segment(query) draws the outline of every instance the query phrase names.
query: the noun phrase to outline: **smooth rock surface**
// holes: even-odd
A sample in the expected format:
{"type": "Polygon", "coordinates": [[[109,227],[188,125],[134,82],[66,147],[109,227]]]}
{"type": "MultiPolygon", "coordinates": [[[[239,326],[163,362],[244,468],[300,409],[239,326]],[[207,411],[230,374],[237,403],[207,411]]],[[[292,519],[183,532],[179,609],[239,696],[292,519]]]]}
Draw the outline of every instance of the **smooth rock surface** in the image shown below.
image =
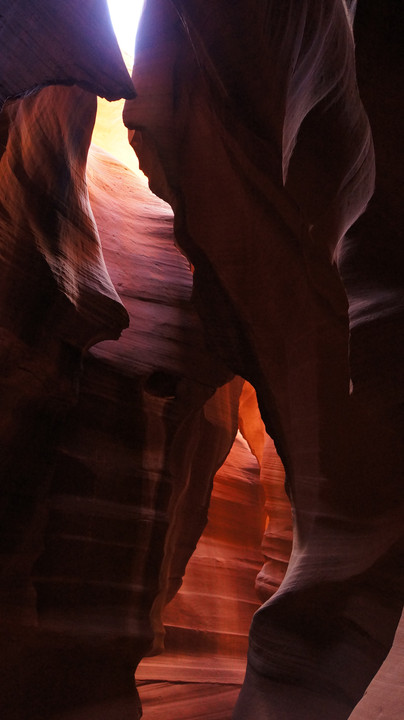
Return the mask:
{"type": "Polygon", "coordinates": [[[0,109],[6,99],[21,96],[45,86],[58,84],[69,85],[76,84],[83,88],[110,100],[134,97],[134,91],[125,67],[112,27],[106,0],[60,0],[56,3],[51,0],[16,0],[11,3],[6,0],[0,0],[0,44],[2,48],[2,58],[0,74],[0,109]]]}
{"type": "MultiPolygon", "coordinates": [[[[139,97],[125,104],[124,121],[133,132],[132,143],[153,189],[173,205],[177,240],[195,267],[194,297],[211,343],[232,369],[255,385],[263,418],[285,467],[294,520],[294,541],[291,560],[281,589],[255,614],[250,635],[249,668],[234,718],[296,718],[321,716],[336,720],[347,718],[388,652],[401,611],[403,594],[401,578],[393,570],[399,562],[402,541],[401,420],[394,410],[384,431],[385,412],[376,411],[379,365],[370,382],[362,350],[357,349],[351,312],[351,367],[348,363],[348,302],[333,256],[338,243],[366,206],[374,187],[374,160],[370,127],[357,91],[352,24],[355,3],[334,2],[272,3],[216,5],[213,12],[203,2],[151,1],[145,6],[133,76],[139,97]],[[382,465],[390,457],[387,489],[382,465]]],[[[346,286],[350,270],[340,267],[346,286]]]]}
{"type": "MultiPolygon", "coordinates": [[[[33,203],[34,183],[22,185],[27,208],[14,244],[22,259],[13,272],[30,262],[17,243],[24,239],[34,258],[38,255],[61,310],[50,295],[48,306],[52,321],[58,317],[57,334],[43,310],[46,306],[34,284],[38,313],[38,335],[72,355],[75,384],[67,386],[63,412],[38,425],[31,454],[20,455],[21,433],[46,401],[54,406],[47,394],[46,375],[36,395],[34,386],[20,385],[20,399],[12,384],[5,387],[16,408],[14,455],[8,446],[10,490],[5,499],[16,509],[8,518],[14,524],[3,574],[3,605],[11,609],[14,626],[6,622],[2,645],[9,662],[2,669],[2,716],[10,720],[52,717],[55,713],[113,702],[112,698],[133,692],[133,669],[154,641],[158,649],[162,637],[161,610],[177,589],[188,560],[205,525],[213,476],[231,447],[238,423],[238,397],[243,384],[206,350],[198,318],[190,302],[192,278],[188,263],[173,246],[171,211],[146,188],[145,181],[105,153],[93,149],[87,171],[92,206],[103,240],[103,256],[88,199],[84,173],[87,146],[83,147],[71,187],[67,186],[68,197],[81,199],[77,211],[89,213],[65,234],[62,211],[54,212],[61,230],[59,247],[50,233],[51,203],[33,203]],[[24,506],[13,488],[20,462],[22,474],[35,466],[36,474],[30,478],[32,498],[24,506]],[[119,332],[128,318],[114,287],[119,291],[133,320],[119,342],[102,342],[89,351],[88,345],[119,332]],[[29,389],[32,411],[22,424],[20,414],[29,389]],[[93,233],[75,242],[74,230],[83,230],[93,233]],[[32,628],[21,633],[17,625],[22,621],[32,628]],[[195,522],[189,525],[190,512],[195,513],[195,522]],[[29,523],[23,525],[22,508],[29,523]]],[[[65,157],[54,139],[61,117],[84,131],[84,141],[89,141],[96,100],[82,90],[50,88],[13,106],[23,116],[35,119],[39,128],[47,127],[48,146],[40,145],[36,155],[28,142],[22,159],[17,141],[20,122],[14,123],[3,162],[7,173],[11,165],[15,174],[3,185],[7,202],[15,199],[11,184],[40,163],[44,178],[47,161],[58,179],[50,197],[64,209],[68,223],[75,206],[58,200],[61,165],[51,159],[65,157]],[[76,97],[82,98],[86,121],[67,111],[76,97]],[[51,115],[49,97],[57,101],[59,112],[51,115]]],[[[5,323],[13,322],[20,333],[18,304],[3,305],[5,323]]],[[[14,282],[3,286],[24,302],[27,286],[14,282]]],[[[10,434],[10,415],[5,415],[4,429],[10,434]]],[[[72,163],[74,143],[70,140],[68,157],[72,163]]],[[[35,342],[26,352],[39,354],[35,342]]],[[[52,175],[48,172],[46,188],[52,187],[52,175]]],[[[31,275],[41,288],[41,275],[31,275]]],[[[61,367],[49,365],[56,376],[61,367]]],[[[48,351],[39,344],[44,357],[48,351]]]]}
{"type": "MultiPolygon", "coordinates": [[[[172,662],[173,667],[167,679],[182,679],[180,662],[177,675],[173,676],[176,662],[174,654],[188,655],[196,670],[193,680],[198,680],[209,671],[202,659],[210,654],[212,658],[212,666],[219,672],[216,662],[227,658],[229,664],[240,662],[242,669],[245,664],[248,633],[252,617],[259,604],[254,588],[255,577],[262,562],[262,554],[260,549],[264,520],[263,494],[259,476],[259,468],[242,437],[238,435],[226,460],[215,476],[209,509],[207,525],[187,566],[183,583],[176,596],[165,609],[163,618],[166,629],[166,652],[159,660],[158,667],[172,662]]],[[[150,659],[146,666],[152,671],[154,659],[150,659]]],[[[146,677],[145,660],[142,664],[142,676],[146,677]]]]}
{"type": "Polygon", "coordinates": [[[404,398],[403,185],[404,5],[396,0],[231,0],[146,0],[132,84],[112,31],[105,0],[0,1],[0,165],[0,715],[7,720],[108,720],[141,715],[132,672],[144,653],[169,651],[141,664],[141,694],[150,717],[229,719],[244,669],[247,628],[256,605],[254,581],[264,605],[252,616],[246,678],[234,711],[234,720],[402,719],[402,669],[403,546],[404,398]],[[128,98],[123,114],[132,143],[153,190],[173,208],[151,195],[117,136],[127,144],[118,106],[99,105],[100,115],[93,139],[105,148],[88,150],[95,117],[96,95],[128,98]],[[233,442],[239,425],[245,440],[233,442]]]}

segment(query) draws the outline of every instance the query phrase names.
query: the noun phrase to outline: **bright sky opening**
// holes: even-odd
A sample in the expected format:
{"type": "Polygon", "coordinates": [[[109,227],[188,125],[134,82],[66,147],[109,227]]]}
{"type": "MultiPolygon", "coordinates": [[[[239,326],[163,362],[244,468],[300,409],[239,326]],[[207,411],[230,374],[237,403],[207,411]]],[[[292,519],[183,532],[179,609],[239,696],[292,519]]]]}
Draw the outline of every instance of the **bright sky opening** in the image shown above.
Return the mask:
{"type": "Polygon", "coordinates": [[[112,22],[116,36],[122,52],[126,53],[133,57],[134,52],[136,32],[142,9],[144,0],[108,0],[108,4],[112,22]]]}

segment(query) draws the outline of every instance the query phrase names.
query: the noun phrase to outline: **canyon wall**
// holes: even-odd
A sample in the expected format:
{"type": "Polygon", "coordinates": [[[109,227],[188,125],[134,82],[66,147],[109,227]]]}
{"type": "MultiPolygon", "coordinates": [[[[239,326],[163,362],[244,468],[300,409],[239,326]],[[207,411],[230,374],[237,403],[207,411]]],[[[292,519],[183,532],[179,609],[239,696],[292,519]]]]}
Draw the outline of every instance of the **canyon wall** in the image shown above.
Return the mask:
{"type": "MultiPolygon", "coordinates": [[[[294,518],[294,542],[291,560],[281,588],[256,614],[252,623],[247,673],[234,718],[347,718],[390,648],[402,608],[402,574],[394,571],[402,557],[402,383],[398,369],[402,359],[402,284],[387,275],[383,289],[373,285],[372,266],[386,263],[386,254],[359,223],[350,233],[349,229],[364,210],[374,190],[374,158],[370,127],[357,89],[352,23],[355,3],[331,2],[246,3],[218,4],[213,11],[202,2],[150,1],[145,4],[133,76],[138,98],[125,104],[124,121],[132,131],[131,141],[154,191],[173,204],[176,239],[194,266],[194,300],[212,346],[228,365],[255,386],[263,419],[285,467],[294,518]],[[364,274],[357,256],[366,253],[364,274]]],[[[375,4],[358,15],[359,30],[369,20],[361,52],[364,59],[372,53],[372,38],[387,26],[383,54],[399,53],[398,45],[388,46],[389,31],[402,18],[396,3],[378,12],[375,4]]],[[[391,104],[398,100],[383,62],[377,74],[392,86],[391,104]]],[[[393,258],[400,252],[396,236],[389,235],[393,258]]],[[[380,221],[371,234],[383,232],[380,221]]],[[[380,132],[390,134],[387,123],[380,132]]]]}
{"type": "Polygon", "coordinates": [[[6,106],[12,121],[3,158],[3,354],[3,468],[2,641],[4,664],[1,675],[3,717],[52,717],[57,711],[133,693],[133,713],[138,713],[132,674],[141,656],[162,644],[161,610],[178,588],[188,560],[205,525],[213,476],[231,447],[237,428],[241,379],[235,378],[205,347],[200,324],[191,303],[192,275],[188,264],[174,246],[171,211],[148,191],[146,183],[110,156],[94,148],[86,163],[96,104],[94,96],[80,89],[53,87],[6,106]],[[116,338],[129,323],[118,342],[106,338],[116,338]]]}
{"type": "Polygon", "coordinates": [[[146,0],[139,33],[132,85],[113,34],[105,1],[0,2],[0,101],[0,368],[1,536],[0,571],[1,715],[8,720],[45,720],[120,699],[134,718],[142,714],[132,676],[142,656],[163,650],[165,621],[167,653],[193,648],[196,662],[205,654],[205,672],[214,653],[242,662],[251,614],[247,671],[233,719],[344,720],[384,712],[387,720],[402,706],[394,675],[402,665],[402,633],[398,632],[391,656],[362,698],[392,645],[403,604],[402,550],[403,398],[402,150],[403,10],[397,1],[296,0],[205,3],[201,0],[146,0]],[[109,100],[125,97],[124,122],[149,183],[113,157],[112,113],[94,135],[106,138],[106,152],[91,145],[98,95],[109,100]]]}

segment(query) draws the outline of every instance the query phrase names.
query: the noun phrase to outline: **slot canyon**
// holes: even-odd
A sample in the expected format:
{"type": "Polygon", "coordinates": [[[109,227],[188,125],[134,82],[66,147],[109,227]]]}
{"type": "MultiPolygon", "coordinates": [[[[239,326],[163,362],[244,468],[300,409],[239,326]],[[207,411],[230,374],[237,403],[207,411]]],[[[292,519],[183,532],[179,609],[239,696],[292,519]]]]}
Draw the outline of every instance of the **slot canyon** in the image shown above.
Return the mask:
{"type": "Polygon", "coordinates": [[[134,60],[120,51],[105,0],[0,0],[0,716],[2,720],[329,720],[404,720],[404,490],[404,3],[400,0],[145,0],[137,34],[134,60]]]}

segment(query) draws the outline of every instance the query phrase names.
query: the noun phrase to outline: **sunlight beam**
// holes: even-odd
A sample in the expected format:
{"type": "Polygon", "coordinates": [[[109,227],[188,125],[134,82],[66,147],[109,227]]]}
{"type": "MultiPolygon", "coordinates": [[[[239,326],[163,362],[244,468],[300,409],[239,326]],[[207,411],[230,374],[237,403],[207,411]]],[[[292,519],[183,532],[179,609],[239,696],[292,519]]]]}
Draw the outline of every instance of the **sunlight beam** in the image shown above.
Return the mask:
{"type": "Polygon", "coordinates": [[[134,57],[135,40],[138,24],[144,2],[144,0],[107,0],[110,14],[115,33],[122,52],[134,57]]]}

